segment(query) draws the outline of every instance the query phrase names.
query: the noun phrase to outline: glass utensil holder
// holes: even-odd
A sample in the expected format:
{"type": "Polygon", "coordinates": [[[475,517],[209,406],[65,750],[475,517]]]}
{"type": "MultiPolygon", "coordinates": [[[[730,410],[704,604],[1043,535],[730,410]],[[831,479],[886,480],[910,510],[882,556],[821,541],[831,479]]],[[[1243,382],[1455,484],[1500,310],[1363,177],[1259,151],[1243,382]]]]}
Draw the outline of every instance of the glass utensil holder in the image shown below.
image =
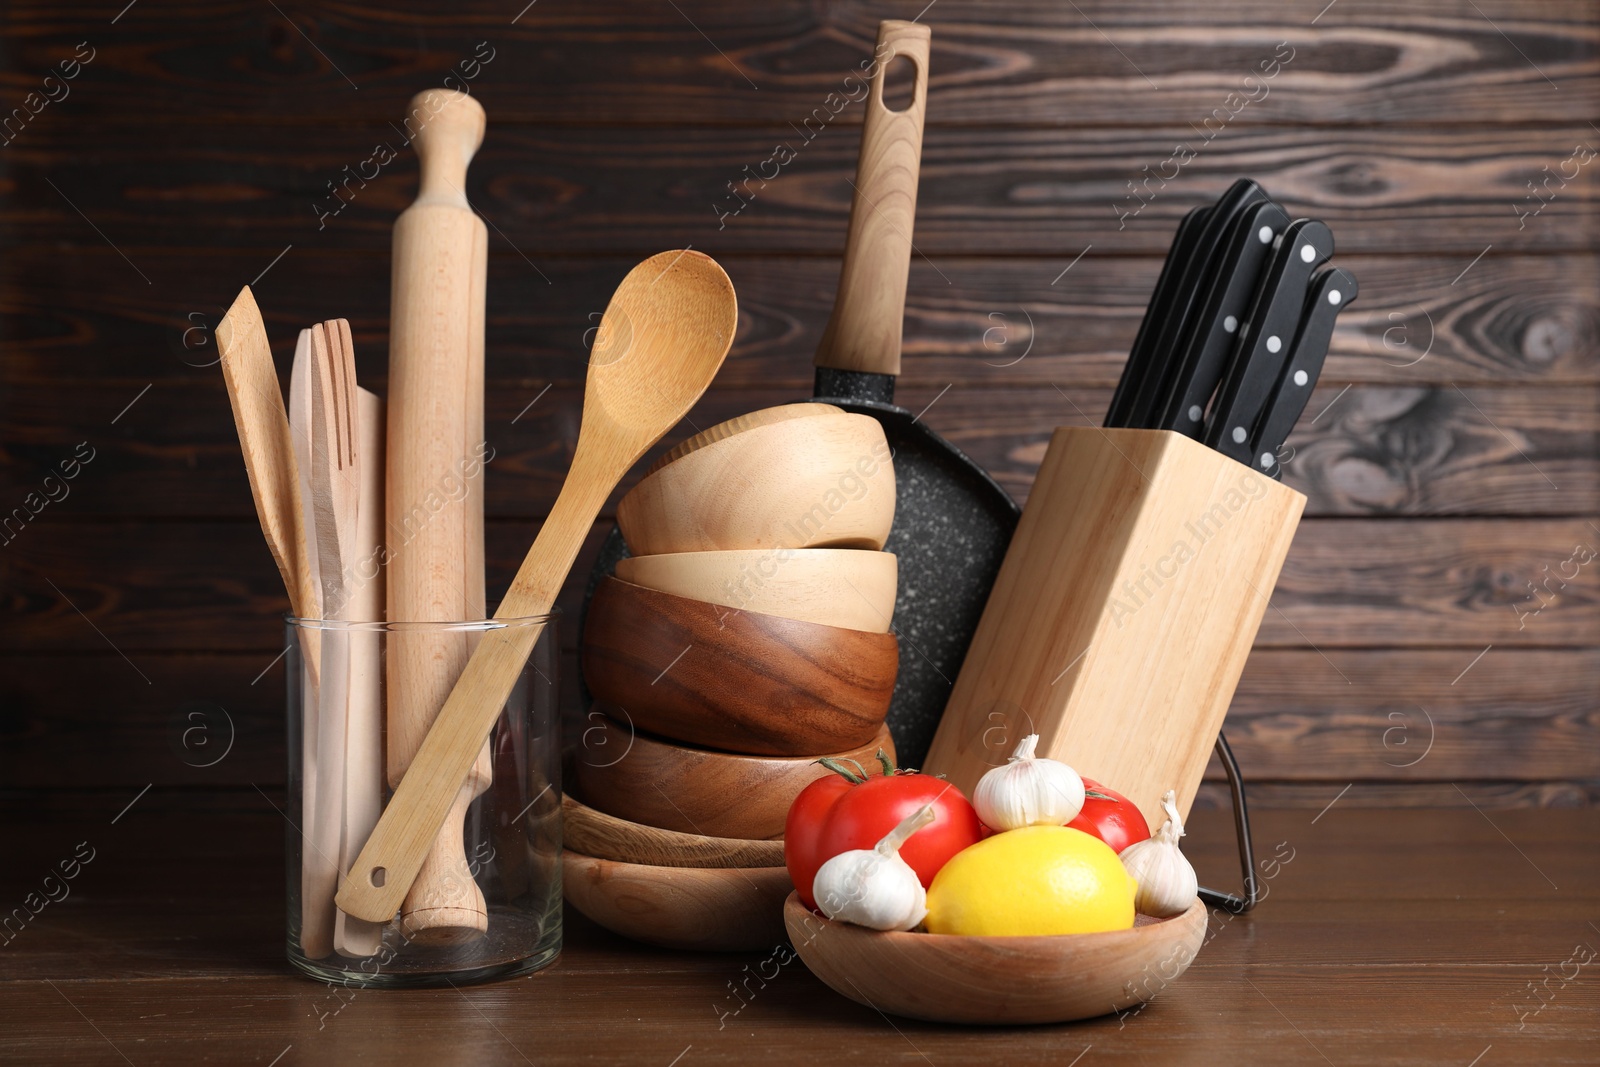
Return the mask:
{"type": "Polygon", "coordinates": [[[558,648],[553,617],[417,623],[369,623],[290,618],[286,624],[288,752],[287,955],[295,969],[318,979],[353,988],[418,987],[490,980],[531,972],[553,962],[561,948],[561,796],[557,698],[558,648]],[[399,912],[385,924],[361,921],[338,910],[333,897],[484,631],[504,627],[539,627],[542,631],[399,912]]]}

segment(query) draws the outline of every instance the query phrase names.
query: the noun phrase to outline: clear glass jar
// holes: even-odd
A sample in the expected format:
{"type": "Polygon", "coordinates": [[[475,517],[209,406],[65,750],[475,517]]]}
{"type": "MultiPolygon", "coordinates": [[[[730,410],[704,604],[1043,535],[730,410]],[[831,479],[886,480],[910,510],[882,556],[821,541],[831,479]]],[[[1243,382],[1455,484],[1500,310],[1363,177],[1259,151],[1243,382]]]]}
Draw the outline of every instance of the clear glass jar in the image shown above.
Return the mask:
{"type": "Polygon", "coordinates": [[[290,964],[312,977],[346,986],[402,988],[481,981],[527,973],[553,962],[561,947],[561,801],[556,628],[552,616],[536,618],[428,623],[365,623],[287,619],[288,804],[287,953],[290,964]],[[483,632],[501,627],[542,627],[542,632],[401,911],[385,925],[345,917],[332,902],[340,878],[354,860],[483,632]],[[344,714],[326,712],[342,703],[344,714]]]}

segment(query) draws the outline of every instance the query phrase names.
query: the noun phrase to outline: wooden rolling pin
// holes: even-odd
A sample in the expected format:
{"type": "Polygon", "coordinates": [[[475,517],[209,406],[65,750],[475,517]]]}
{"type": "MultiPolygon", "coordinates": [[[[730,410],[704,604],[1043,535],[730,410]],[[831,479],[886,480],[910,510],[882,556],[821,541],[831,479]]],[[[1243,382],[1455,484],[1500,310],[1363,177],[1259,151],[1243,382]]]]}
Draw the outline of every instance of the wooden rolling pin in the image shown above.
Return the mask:
{"type": "MultiPolygon", "coordinates": [[[[482,472],[486,226],[473,212],[464,193],[467,166],[483,140],[486,118],[480,104],[463,93],[434,89],[418,94],[411,103],[413,141],[422,167],[418,198],[396,221],[393,236],[386,507],[388,618],[393,622],[471,620],[485,616],[482,472]]],[[[487,930],[487,909],[463,855],[462,826],[468,806],[493,780],[487,742],[401,909],[405,936],[431,944],[470,940],[487,930]]],[[[469,634],[393,633],[387,664],[387,778],[397,786],[470,656],[469,634]]]]}

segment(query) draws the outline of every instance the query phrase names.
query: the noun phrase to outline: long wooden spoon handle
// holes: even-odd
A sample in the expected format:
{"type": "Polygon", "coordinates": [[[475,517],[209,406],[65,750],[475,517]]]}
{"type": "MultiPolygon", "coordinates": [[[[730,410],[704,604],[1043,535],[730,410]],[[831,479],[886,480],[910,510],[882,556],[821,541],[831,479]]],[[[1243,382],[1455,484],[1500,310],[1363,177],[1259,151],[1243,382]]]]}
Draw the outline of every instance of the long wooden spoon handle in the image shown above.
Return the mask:
{"type": "Polygon", "coordinates": [[[905,295],[910,261],[927,90],[930,31],[925,25],[888,19],[880,24],[870,93],[867,98],[846,247],[833,311],[815,356],[815,366],[890,375],[899,374],[905,295]],[[912,101],[902,111],[890,111],[883,98],[888,69],[902,56],[916,68],[912,101]]]}
{"type": "MultiPolygon", "coordinates": [[[[350,914],[372,921],[386,921],[400,905],[418,873],[430,845],[457,799],[457,789],[466,777],[545,625],[511,625],[485,632],[336,897],[339,907],[350,914]]],[[[625,470],[602,467],[605,456],[592,457],[580,437],[572,469],[551,512],[525,558],[495,618],[510,620],[547,615],[598,511],[625,470]]]]}

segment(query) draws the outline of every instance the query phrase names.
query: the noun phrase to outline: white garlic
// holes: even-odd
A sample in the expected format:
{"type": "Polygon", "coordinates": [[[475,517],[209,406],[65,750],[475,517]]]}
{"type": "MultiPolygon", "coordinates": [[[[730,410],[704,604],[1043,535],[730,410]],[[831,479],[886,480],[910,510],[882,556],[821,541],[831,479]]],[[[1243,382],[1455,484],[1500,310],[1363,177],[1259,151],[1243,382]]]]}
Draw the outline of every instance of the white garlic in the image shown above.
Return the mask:
{"type": "Polygon", "coordinates": [[[934,820],[935,814],[930,803],[904,819],[872,849],[849,850],[831,858],[821,866],[814,880],[812,894],[822,912],[830,918],[880,930],[911,930],[927,916],[926,892],[915,871],[901,857],[898,850],[914,832],[934,820]]]}
{"type": "Polygon", "coordinates": [[[973,794],[973,804],[981,821],[993,830],[1002,831],[1035,825],[1066,825],[1079,815],[1085,800],[1085,788],[1081,777],[1068,765],[1052,759],[1034,757],[1039,735],[1031,734],[1024,737],[1006,765],[991,768],[980,780],[973,794]]]}
{"type": "Polygon", "coordinates": [[[1182,914],[1194,904],[1198,889],[1197,877],[1191,865],[1180,849],[1179,842],[1185,831],[1175,803],[1175,791],[1169,790],[1163,795],[1162,804],[1168,818],[1153,837],[1128,846],[1119,854],[1124,866],[1137,883],[1135,906],[1139,913],[1161,918],[1182,914]]]}

